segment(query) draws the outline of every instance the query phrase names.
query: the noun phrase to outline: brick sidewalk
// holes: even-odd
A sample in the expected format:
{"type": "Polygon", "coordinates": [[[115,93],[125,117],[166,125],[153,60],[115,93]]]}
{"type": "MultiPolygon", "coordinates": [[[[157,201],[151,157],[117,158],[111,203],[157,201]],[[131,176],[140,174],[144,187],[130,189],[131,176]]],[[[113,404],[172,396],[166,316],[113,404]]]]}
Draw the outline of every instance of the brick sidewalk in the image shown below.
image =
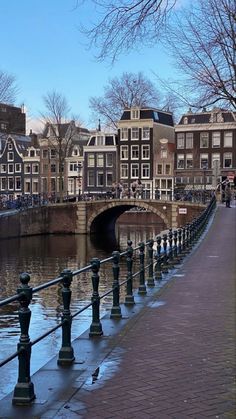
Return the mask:
{"type": "Polygon", "coordinates": [[[236,418],[235,386],[236,340],[235,330],[236,300],[235,292],[236,280],[235,252],[236,246],[236,208],[227,209],[219,205],[214,221],[207,234],[198,247],[177,272],[175,279],[159,298],[153,300],[131,320],[117,338],[116,346],[99,366],[92,379],[87,380],[68,402],[57,412],[56,418],[87,418],[92,419],[101,418],[138,419],[153,418],[157,419],[173,418],[177,419],[194,418],[236,418]]]}

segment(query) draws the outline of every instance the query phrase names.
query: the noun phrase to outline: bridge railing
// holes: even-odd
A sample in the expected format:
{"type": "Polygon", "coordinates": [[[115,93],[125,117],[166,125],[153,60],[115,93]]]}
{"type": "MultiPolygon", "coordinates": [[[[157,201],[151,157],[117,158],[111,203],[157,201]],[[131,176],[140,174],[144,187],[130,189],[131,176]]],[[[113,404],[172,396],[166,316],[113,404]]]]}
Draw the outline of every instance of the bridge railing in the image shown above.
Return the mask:
{"type": "Polygon", "coordinates": [[[57,361],[58,365],[68,366],[72,365],[75,359],[71,336],[72,325],[74,318],[90,307],[92,311],[92,320],[89,330],[89,337],[91,338],[104,335],[100,315],[100,301],[107,296],[112,294],[112,304],[110,318],[122,319],[122,310],[120,302],[120,290],[122,286],[126,286],[126,294],[124,300],[125,305],[135,305],[135,298],[133,290],[133,282],[135,278],[139,278],[138,294],[143,295],[147,294],[147,287],[153,287],[162,280],[165,275],[188,254],[203,232],[216,203],[215,196],[211,201],[198,218],[195,219],[190,223],[177,230],[170,229],[167,234],[160,235],[153,239],[140,243],[134,248],[131,240],[127,241],[127,248],[124,252],[114,251],[110,257],[102,260],[95,258],[91,260],[90,264],[80,269],[73,271],[66,269],[56,278],[34,288],[30,287],[30,276],[27,272],[20,275],[20,283],[15,295],[0,301],[0,308],[18,300],[20,306],[18,311],[20,328],[20,336],[16,351],[0,363],[1,368],[18,356],[18,380],[14,390],[12,403],[16,405],[28,405],[32,403],[36,396],[30,373],[31,363],[31,351],[32,347],[58,329],[62,328],[62,339],[57,361]],[[34,294],[57,284],[62,284],[62,295],[63,307],[60,323],[32,341],[29,335],[29,330],[31,315],[30,304],[34,294]],[[74,277],[78,277],[85,272],[91,272],[92,291],[91,302],[72,314],[70,304],[72,291],[71,286],[74,277]],[[111,287],[100,296],[99,289],[100,268],[102,264],[112,263],[113,282],[111,287]],[[124,260],[126,267],[125,279],[121,280],[120,269],[122,259],[124,260]]]}

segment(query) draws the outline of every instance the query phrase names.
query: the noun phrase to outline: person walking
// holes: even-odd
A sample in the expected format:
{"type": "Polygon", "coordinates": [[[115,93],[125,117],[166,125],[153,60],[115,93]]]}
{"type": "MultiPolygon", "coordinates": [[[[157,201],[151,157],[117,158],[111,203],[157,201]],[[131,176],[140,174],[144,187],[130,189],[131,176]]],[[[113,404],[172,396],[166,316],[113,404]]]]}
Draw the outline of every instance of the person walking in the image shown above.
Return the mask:
{"type": "Polygon", "coordinates": [[[226,208],[231,208],[230,204],[231,202],[231,195],[232,197],[230,186],[227,186],[225,189],[225,198],[226,208]]]}

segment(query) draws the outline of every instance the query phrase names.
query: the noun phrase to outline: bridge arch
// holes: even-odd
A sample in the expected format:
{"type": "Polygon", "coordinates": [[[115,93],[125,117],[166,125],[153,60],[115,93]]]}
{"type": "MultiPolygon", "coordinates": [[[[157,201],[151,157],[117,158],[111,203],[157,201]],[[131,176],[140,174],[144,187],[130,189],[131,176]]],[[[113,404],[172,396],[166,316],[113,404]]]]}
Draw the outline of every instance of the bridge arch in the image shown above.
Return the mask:
{"type": "Polygon", "coordinates": [[[104,231],[110,231],[115,229],[115,224],[120,215],[126,211],[136,207],[140,208],[144,208],[160,217],[162,221],[163,221],[167,228],[170,227],[168,219],[166,215],[158,209],[153,206],[149,203],[130,200],[124,201],[115,201],[107,202],[101,207],[93,211],[89,218],[87,222],[87,233],[98,233],[104,231]]]}

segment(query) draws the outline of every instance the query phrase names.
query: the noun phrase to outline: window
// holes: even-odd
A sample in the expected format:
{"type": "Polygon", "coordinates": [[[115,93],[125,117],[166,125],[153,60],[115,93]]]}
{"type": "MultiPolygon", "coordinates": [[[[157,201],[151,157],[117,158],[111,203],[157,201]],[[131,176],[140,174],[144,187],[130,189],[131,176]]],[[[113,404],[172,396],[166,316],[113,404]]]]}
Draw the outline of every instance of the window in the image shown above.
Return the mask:
{"type": "Polygon", "coordinates": [[[43,149],[42,152],[42,158],[45,159],[48,157],[48,150],[47,149],[43,149]]]}
{"type": "Polygon", "coordinates": [[[143,127],[142,130],[142,139],[145,140],[149,140],[150,138],[150,128],[148,127],[143,127]]]}
{"type": "Polygon", "coordinates": [[[43,164],[43,173],[47,172],[48,170],[48,164],[43,164]]]}
{"type": "Polygon", "coordinates": [[[121,160],[127,160],[128,158],[128,146],[121,146],[120,153],[121,160]]]}
{"type": "Polygon", "coordinates": [[[232,153],[224,153],[223,158],[223,162],[224,166],[222,167],[227,168],[232,168],[232,153]]]}
{"type": "Polygon", "coordinates": [[[166,149],[162,149],[161,152],[161,158],[167,158],[167,150],[166,149]]]}
{"type": "Polygon", "coordinates": [[[135,178],[135,179],[139,178],[139,165],[137,164],[131,164],[131,178],[135,178]]]}
{"type": "Polygon", "coordinates": [[[113,167],[113,154],[111,153],[107,153],[106,156],[106,166],[109,167],[113,167]]]}
{"type": "Polygon", "coordinates": [[[97,153],[97,167],[103,167],[104,165],[104,158],[103,154],[99,153],[98,155],[97,153]]]}
{"type": "Polygon", "coordinates": [[[56,158],[56,150],[54,149],[52,149],[51,148],[50,153],[51,158],[56,158]]]}
{"type": "Polygon", "coordinates": [[[131,110],[131,119],[139,119],[139,112],[140,114],[139,109],[134,109],[136,108],[132,109],[131,110]]]}
{"type": "Polygon", "coordinates": [[[6,180],[6,178],[0,178],[1,182],[1,190],[6,190],[7,185],[6,180]]]}
{"type": "Polygon", "coordinates": [[[87,180],[88,186],[95,186],[95,181],[94,172],[90,170],[89,170],[87,174],[87,180]]]}
{"type": "Polygon", "coordinates": [[[186,117],[184,117],[183,122],[184,124],[188,124],[188,118],[186,117]]]}
{"type": "Polygon", "coordinates": [[[14,173],[14,164],[8,164],[8,173],[14,173]]]}
{"type": "Polygon", "coordinates": [[[230,131],[226,131],[228,132],[224,132],[224,147],[232,147],[232,138],[233,140],[232,132],[230,131]]]}
{"type": "Polygon", "coordinates": [[[7,155],[7,160],[9,161],[13,161],[14,159],[14,153],[12,152],[8,152],[7,155]]]}
{"type": "Polygon", "coordinates": [[[72,152],[72,155],[75,156],[79,155],[79,152],[77,148],[74,148],[72,152]]]}
{"type": "Polygon", "coordinates": [[[112,172],[107,172],[106,175],[106,186],[112,186],[113,181],[113,177],[112,172]]]}
{"type": "Polygon", "coordinates": [[[157,164],[157,174],[160,175],[162,174],[162,164],[157,164]]]}
{"type": "Polygon", "coordinates": [[[166,175],[170,175],[171,173],[171,164],[165,164],[165,173],[166,175]]]}
{"type": "Polygon", "coordinates": [[[142,165],[142,178],[149,178],[150,176],[150,164],[145,164],[147,163],[143,164],[142,165]]]}
{"type": "Polygon", "coordinates": [[[183,149],[184,147],[184,134],[182,133],[178,133],[177,136],[177,148],[179,149],[183,149]]]}
{"type": "Polygon", "coordinates": [[[55,178],[51,178],[51,190],[52,192],[56,192],[56,179],[55,178]]]}
{"type": "Polygon", "coordinates": [[[25,164],[24,167],[24,173],[31,173],[31,165],[29,164],[25,164]]]}
{"type": "Polygon", "coordinates": [[[13,147],[12,143],[8,143],[8,150],[12,150],[13,148],[13,147]]]}
{"type": "Polygon", "coordinates": [[[9,177],[8,180],[8,189],[10,190],[14,190],[14,181],[13,177],[9,177]]]}
{"type": "Polygon", "coordinates": [[[121,140],[127,140],[128,138],[128,129],[129,128],[125,127],[120,129],[122,130],[120,131],[121,133],[121,140]]]}
{"type": "Polygon", "coordinates": [[[6,173],[7,165],[5,164],[1,164],[1,173],[6,173]]]}
{"type": "Polygon", "coordinates": [[[139,139],[139,128],[137,127],[133,127],[131,130],[131,138],[132,140],[136,140],[139,139]]]}
{"type": "Polygon", "coordinates": [[[21,177],[16,177],[15,180],[15,190],[21,190],[21,177]]]}
{"type": "Polygon", "coordinates": [[[178,154],[177,157],[177,169],[183,169],[184,167],[184,154],[178,154]]]}
{"type": "Polygon", "coordinates": [[[168,189],[172,189],[172,179],[167,179],[167,187],[168,189]]]}
{"type": "Polygon", "coordinates": [[[213,164],[214,161],[218,161],[219,163],[218,164],[220,168],[220,155],[219,153],[214,153],[213,155],[212,153],[212,167],[214,167],[214,162],[213,164]]]}
{"type": "Polygon", "coordinates": [[[200,168],[203,169],[208,169],[208,154],[200,154],[200,168]]]}
{"type": "Polygon", "coordinates": [[[2,130],[6,130],[7,128],[7,124],[5,123],[1,123],[1,128],[2,130]]]}
{"type": "Polygon", "coordinates": [[[97,175],[97,186],[100,187],[104,186],[104,176],[103,172],[98,172],[97,175]]]}
{"type": "Polygon", "coordinates": [[[120,168],[121,178],[128,178],[128,164],[121,164],[120,168]]]}
{"type": "Polygon", "coordinates": [[[150,159],[150,146],[148,145],[142,145],[142,159],[150,159]]]}
{"type": "Polygon", "coordinates": [[[208,148],[209,144],[209,136],[207,132],[203,132],[201,133],[200,134],[200,148],[208,148]]]}
{"type": "Polygon", "coordinates": [[[77,164],[75,163],[70,163],[69,167],[69,171],[72,172],[77,172],[77,164]]]}
{"type": "Polygon", "coordinates": [[[186,154],[186,168],[189,169],[193,168],[193,155],[191,154],[186,154]]]}
{"type": "Polygon", "coordinates": [[[51,169],[51,173],[56,173],[56,165],[57,164],[53,163],[50,165],[51,169]]]}
{"type": "Polygon", "coordinates": [[[213,132],[212,135],[212,147],[215,148],[219,148],[220,146],[220,133],[219,131],[217,132],[213,132]]]}
{"type": "Polygon", "coordinates": [[[39,165],[37,164],[33,164],[32,167],[32,173],[36,174],[39,173],[39,165]]]}
{"type": "Polygon", "coordinates": [[[35,150],[32,150],[32,148],[29,152],[29,156],[31,157],[35,157],[35,150]]]}
{"type": "Polygon", "coordinates": [[[134,145],[136,146],[131,146],[131,157],[132,161],[134,159],[138,159],[139,157],[139,146],[134,145]]]}
{"type": "Polygon", "coordinates": [[[193,133],[186,133],[186,149],[192,149],[193,147],[193,133]]]}
{"type": "Polygon", "coordinates": [[[32,188],[32,192],[34,193],[38,193],[39,188],[38,187],[38,180],[33,180],[32,188]]]}
{"type": "Polygon", "coordinates": [[[95,165],[95,158],[94,154],[90,153],[88,153],[88,167],[94,167],[95,165]]]}
{"type": "Polygon", "coordinates": [[[15,166],[15,172],[21,172],[21,164],[20,163],[16,163],[15,166]]]}

